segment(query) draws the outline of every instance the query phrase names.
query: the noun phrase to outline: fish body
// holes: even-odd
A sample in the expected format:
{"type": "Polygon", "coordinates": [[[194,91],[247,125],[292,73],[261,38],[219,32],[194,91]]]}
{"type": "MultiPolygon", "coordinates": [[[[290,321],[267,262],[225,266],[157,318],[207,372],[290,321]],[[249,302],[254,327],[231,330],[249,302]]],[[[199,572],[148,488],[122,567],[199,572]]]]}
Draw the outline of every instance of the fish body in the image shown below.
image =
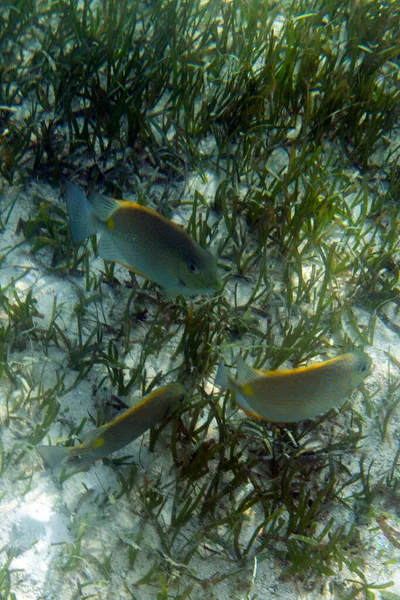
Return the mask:
{"type": "Polygon", "coordinates": [[[184,387],[176,382],[160,388],[145,396],[137,405],[123,413],[112,421],[89,432],[85,437],[83,443],[76,446],[38,446],[37,449],[45,461],[51,468],[56,469],[67,463],[72,463],[75,468],[79,469],[122,448],[134,440],[151,427],[163,420],[169,410],[182,401],[186,394],[184,387]]]}
{"type": "Polygon", "coordinates": [[[101,234],[98,252],[101,258],[122,264],[131,270],[163,287],[169,297],[182,294],[187,296],[221,290],[222,284],[214,258],[211,253],[201,247],[180,227],[150,208],[131,202],[118,200],[96,193],[91,193],[88,197],[74,184],[66,182],[66,197],[72,236],[75,242],[82,241],[92,234],[97,232],[101,234]]]}
{"type": "Polygon", "coordinates": [[[238,374],[236,379],[229,375],[224,365],[220,365],[215,383],[221,387],[228,387],[236,392],[236,402],[246,413],[256,418],[274,422],[290,423],[312,418],[322,414],[333,408],[342,404],[347,397],[363,380],[368,374],[372,361],[368,355],[359,349],[339,356],[330,360],[306,367],[285,370],[265,371],[254,369],[248,366],[240,356],[237,361],[238,374]]]}

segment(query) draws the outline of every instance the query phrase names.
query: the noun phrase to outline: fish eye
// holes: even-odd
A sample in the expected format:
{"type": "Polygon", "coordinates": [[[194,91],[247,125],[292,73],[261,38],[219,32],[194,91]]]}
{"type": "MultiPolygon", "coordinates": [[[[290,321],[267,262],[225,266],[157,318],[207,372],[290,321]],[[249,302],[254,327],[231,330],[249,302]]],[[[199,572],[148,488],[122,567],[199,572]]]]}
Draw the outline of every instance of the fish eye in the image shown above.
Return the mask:
{"type": "Polygon", "coordinates": [[[360,370],[361,372],[365,372],[367,369],[367,367],[365,363],[362,365],[361,364],[360,370]]]}
{"type": "Polygon", "coordinates": [[[190,261],[188,267],[189,265],[189,270],[193,272],[196,272],[198,270],[196,264],[192,261],[190,261]]]}
{"type": "Polygon", "coordinates": [[[178,399],[180,401],[178,402],[183,402],[183,401],[185,398],[184,394],[181,394],[178,399]]]}

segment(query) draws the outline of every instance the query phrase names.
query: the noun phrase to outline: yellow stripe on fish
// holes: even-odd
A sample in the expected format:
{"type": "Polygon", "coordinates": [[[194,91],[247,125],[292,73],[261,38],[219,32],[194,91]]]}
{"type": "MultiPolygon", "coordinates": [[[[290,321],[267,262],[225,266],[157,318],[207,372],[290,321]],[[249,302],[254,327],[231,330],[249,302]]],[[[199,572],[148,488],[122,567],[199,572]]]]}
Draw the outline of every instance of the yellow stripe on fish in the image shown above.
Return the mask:
{"type": "Polygon", "coordinates": [[[74,183],[66,182],[66,198],[73,242],[82,241],[94,233],[101,233],[101,238],[98,248],[98,253],[101,258],[122,264],[136,273],[156,283],[164,288],[168,297],[182,294],[187,296],[221,290],[222,283],[214,257],[193,240],[184,230],[150,208],[128,201],[118,200],[96,193],[91,193],[88,198],[74,183]]]}
{"type": "Polygon", "coordinates": [[[45,461],[52,469],[56,469],[67,463],[72,463],[75,469],[79,469],[122,448],[134,440],[151,427],[162,421],[171,409],[184,399],[186,392],[185,388],[179,383],[173,383],[157,389],[144,397],[137,405],[123,413],[111,422],[89,432],[85,437],[83,443],[76,446],[37,446],[37,449],[45,461]]]}
{"type": "Polygon", "coordinates": [[[228,374],[225,366],[221,364],[216,377],[216,385],[236,391],[236,402],[246,413],[256,418],[274,422],[288,423],[313,418],[324,413],[333,408],[341,405],[348,396],[367,376],[373,360],[367,354],[360,350],[356,350],[339,356],[330,360],[306,367],[279,371],[265,371],[254,369],[248,366],[239,355],[237,362],[238,373],[237,380],[228,374]]]}

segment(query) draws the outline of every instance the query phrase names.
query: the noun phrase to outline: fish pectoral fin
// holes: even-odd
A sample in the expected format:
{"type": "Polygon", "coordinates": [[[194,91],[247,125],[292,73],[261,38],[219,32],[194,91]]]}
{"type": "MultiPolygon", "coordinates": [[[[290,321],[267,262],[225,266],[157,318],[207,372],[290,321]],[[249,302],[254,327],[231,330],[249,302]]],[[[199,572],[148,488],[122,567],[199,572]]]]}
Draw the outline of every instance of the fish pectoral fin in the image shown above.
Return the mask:
{"type": "Polygon", "coordinates": [[[252,381],[255,378],[259,376],[256,370],[249,366],[244,360],[240,354],[236,359],[237,375],[237,380],[239,384],[241,384],[252,381]]]}
{"type": "Polygon", "coordinates": [[[110,236],[105,233],[103,233],[100,240],[98,247],[98,255],[105,260],[116,262],[122,262],[123,258],[121,254],[121,250],[116,246],[110,236]]]}
{"type": "Polygon", "coordinates": [[[131,271],[140,276],[146,279],[151,279],[130,264],[130,260],[134,263],[134,256],[129,260],[125,257],[121,251],[115,244],[112,238],[104,231],[100,240],[98,247],[98,254],[103,260],[107,260],[118,263],[124,266],[131,271]]]}

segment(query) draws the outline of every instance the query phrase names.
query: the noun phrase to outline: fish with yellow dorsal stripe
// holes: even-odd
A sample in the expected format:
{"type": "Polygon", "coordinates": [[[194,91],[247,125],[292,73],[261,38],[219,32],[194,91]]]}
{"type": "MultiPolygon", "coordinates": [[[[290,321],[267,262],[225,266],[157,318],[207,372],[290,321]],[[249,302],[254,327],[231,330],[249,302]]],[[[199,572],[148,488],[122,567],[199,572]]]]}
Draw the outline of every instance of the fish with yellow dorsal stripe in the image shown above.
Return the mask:
{"type": "Polygon", "coordinates": [[[186,392],[185,388],[179,383],[172,383],[158,389],[145,396],[137,405],[122,414],[112,421],[89,432],[85,437],[83,443],[76,446],[51,446],[39,445],[37,449],[46,463],[53,469],[59,468],[65,464],[71,463],[74,468],[79,469],[122,448],[134,440],[151,427],[162,421],[171,409],[184,399],[186,392]]]}
{"type": "Polygon", "coordinates": [[[364,379],[368,375],[372,362],[371,356],[360,350],[355,350],[326,361],[306,367],[285,370],[265,371],[249,367],[240,355],[237,360],[237,380],[228,374],[226,366],[220,363],[215,382],[220,387],[236,391],[236,402],[246,413],[256,418],[273,422],[288,423],[313,418],[341,405],[348,396],[364,379]]]}
{"type": "Polygon", "coordinates": [[[169,297],[182,294],[188,296],[221,290],[222,284],[215,260],[211,253],[201,247],[180,227],[150,208],[128,201],[118,200],[93,192],[87,197],[74,183],[66,182],[66,198],[72,236],[74,242],[82,241],[94,233],[101,233],[101,238],[98,248],[98,253],[101,258],[119,263],[138,274],[160,285],[169,297]]]}

